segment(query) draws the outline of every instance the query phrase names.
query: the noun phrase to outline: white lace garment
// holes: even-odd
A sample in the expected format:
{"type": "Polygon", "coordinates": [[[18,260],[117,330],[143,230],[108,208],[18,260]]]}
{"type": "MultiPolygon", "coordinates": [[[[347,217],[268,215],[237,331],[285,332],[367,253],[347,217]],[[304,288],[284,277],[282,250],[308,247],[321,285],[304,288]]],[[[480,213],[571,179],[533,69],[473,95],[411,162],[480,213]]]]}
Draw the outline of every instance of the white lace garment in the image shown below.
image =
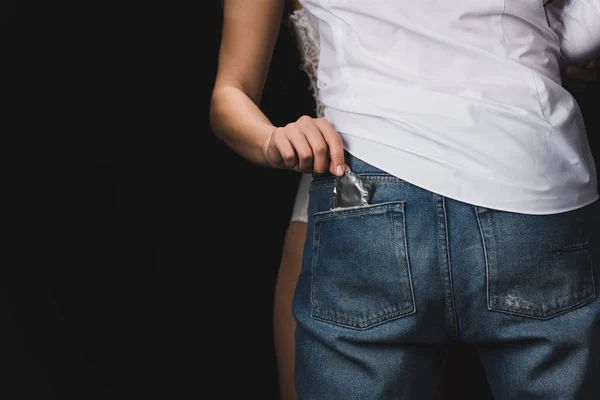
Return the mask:
{"type": "MultiPolygon", "coordinates": [[[[317,34],[310,24],[303,10],[295,10],[290,16],[290,24],[295,33],[296,38],[299,48],[302,61],[301,68],[308,75],[310,82],[309,88],[314,96],[316,107],[316,117],[323,117],[323,106],[318,99],[317,74],[319,55],[319,40],[317,34]]],[[[303,174],[297,192],[291,218],[291,222],[302,222],[307,223],[308,216],[307,214],[309,189],[312,178],[311,174],[303,174]]]]}

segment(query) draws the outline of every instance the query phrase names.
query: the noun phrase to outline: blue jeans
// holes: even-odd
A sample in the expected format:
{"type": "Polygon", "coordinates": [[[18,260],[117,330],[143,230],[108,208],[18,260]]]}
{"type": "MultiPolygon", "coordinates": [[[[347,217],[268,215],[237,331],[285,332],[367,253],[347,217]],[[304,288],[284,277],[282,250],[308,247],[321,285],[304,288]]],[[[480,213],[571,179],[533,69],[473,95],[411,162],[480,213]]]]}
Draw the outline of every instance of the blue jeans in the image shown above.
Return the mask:
{"type": "Polygon", "coordinates": [[[372,198],[368,206],[331,210],[334,178],[315,176],[310,189],[308,230],[302,270],[293,301],[293,311],[298,324],[296,332],[296,386],[300,399],[348,399],[430,399],[435,384],[440,348],[458,341],[476,346],[494,397],[498,399],[600,399],[600,302],[597,298],[600,273],[599,203],[566,213],[536,216],[505,212],[475,206],[443,197],[400,180],[348,154],[347,162],[351,169],[372,182],[372,198]]]}

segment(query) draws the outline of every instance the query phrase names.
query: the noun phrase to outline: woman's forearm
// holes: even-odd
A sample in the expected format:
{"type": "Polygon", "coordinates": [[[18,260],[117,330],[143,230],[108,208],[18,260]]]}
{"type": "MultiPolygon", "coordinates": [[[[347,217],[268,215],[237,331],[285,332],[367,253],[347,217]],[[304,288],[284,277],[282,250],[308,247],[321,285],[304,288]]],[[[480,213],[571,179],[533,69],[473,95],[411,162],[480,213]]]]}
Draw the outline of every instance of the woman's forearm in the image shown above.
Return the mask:
{"type": "Polygon", "coordinates": [[[232,86],[224,86],[214,90],[211,102],[210,116],[211,126],[215,135],[245,159],[262,166],[268,166],[266,159],[265,152],[269,137],[275,128],[256,104],[241,90],[232,86]]]}
{"type": "Polygon", "coordinates": [[[280,0],[229,0],[224,3],[224,25],[216,80],[211,101],[210,117],[212,129],[215,135],[240,156],[258,165],[267,167],[291,169],[304,172],[330,173],[341,176],[345,170],[343,142],[338,132],[325,120],[304,116],[277,129],[259,108],[263,91],[281,22],[284,2],[280,0]]]}
{"type": "Polygon", "coordinates": [[[267,166],[266,149],[269,137],[275,128],[259,107],[263,91],[281,22],[284,2],[280,0],[226,0],[224,9],[223,32],[220,49],[217,76],[213,90],[210,111],[211,126],[215,135],[239,155],[258,165],[267,166]]]}

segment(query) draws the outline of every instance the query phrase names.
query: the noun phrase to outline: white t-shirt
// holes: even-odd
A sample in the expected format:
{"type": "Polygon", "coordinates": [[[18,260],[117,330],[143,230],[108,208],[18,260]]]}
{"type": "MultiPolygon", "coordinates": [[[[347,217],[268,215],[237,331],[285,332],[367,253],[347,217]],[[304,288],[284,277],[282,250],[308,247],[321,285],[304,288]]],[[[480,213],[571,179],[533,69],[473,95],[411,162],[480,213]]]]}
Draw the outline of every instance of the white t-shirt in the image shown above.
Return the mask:
{"type": "Polygon", "coordinates": [[[531,214],[550,214],[579,208],[598,199],[594,161],[590,152],[581,113],[575,100],[560,84],[560,68],[564,63],[581,61],[598,56],[600,49],[600,0],[555,0],[544,8],[544,0],[467,0],[443,2],[404,0],[302,0],[309,19],[319,34],[320,48],[318,75],[319,100],[325,105],[325,116],[340,133],[349,152],[380,169],[425,189],[460,201],[495,209],[531,214]]]}

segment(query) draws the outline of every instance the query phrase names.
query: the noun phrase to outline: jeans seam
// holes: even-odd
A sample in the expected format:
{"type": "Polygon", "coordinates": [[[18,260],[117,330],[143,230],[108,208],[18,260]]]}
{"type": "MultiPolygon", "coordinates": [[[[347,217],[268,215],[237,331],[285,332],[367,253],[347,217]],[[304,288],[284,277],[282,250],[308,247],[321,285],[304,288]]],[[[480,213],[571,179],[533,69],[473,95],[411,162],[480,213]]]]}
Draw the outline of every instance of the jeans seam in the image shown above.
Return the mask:
{"type": "Polygon", "coordinates": [[[314,251],[311,258],[311,287],[309,309],[310,315],[313,316],[314,293],[315,291],[315,270],[316,266],[315,263],[318,258],[318,254],[320,249],[320,244],[317,240],[318,230],[321,228],[317,226],[317,221],[313,219],[313,247],[314,251]]]}
{"type": "MultiPolygon", "coordinates": [[[[496,288],[495,283],[491,281],[491,274],[494,267],[490,260],[492,255],[491,252],[496,248],[496,244],[494,232],[491,212],[487,212],[487,218],[489,227],[490,245],[490,249],[488,249],[488,283],[490,288],[489,295],[495,299],[496,297],[496,288]]],[[[490,307],[492,307],[491,300],[488,296],[488,303],[490,307]]]]}
{"type": "Polygon", "coordinates": [[[452,313],[456,338],[460,340],[460,335],[458,327],[458,319],[456,305],[455,301],[453,281],[452,272],[452,263],[451,259],[449,238],[448,225],[448,221],[446,205],[446,199],[442,197],[442,205],[444,213],[444,220],[446,228],[445,230],[446,248],[446,252],[447,264],[446,262],[448,281],[449,279],[450,291],[450,296],[452,303],[452,313]]]}
{"type": "MultiPolygon", "coordinates": [[[[388,174],[378,173],[363,173],[357,172],[356,174],[360,176],[376,182],[383,182],[400,183],[404,184],[408,183],[406,181],[394,176],[388,174]]],[[[313,180],[311,182],[311,187],[315,187],[324,186],[330,185],[334,183],[336,178],[327,176],[329,177],[313,177],[313,180]]]]}
{"type": "Polygon", "coordinates": [[[409,252],[407,236],[406,227],[406,217],[405,204],[406,203],[402,202],[402,224],[404,240],[404,250],[406,261],[408,277],[408,281],[411,293],[412,304],[413,306],[412,314],[415,314],[417,311],[417,306],[414,293],[414,287],[412,277],[411,264],[409,258],[409,252]]]}
{"type": "Polygon", "coordinates": [[[476,206],[474,206],[474,210],[479,228],[482,244],[484,255],[485,264],[486,284],[486,303],[488,310],[492,310],[490,302],[490,287],[489,266],[489,262],[487,245],[480,216],[480,209],[476,206]]]}
{"type": "Polygon", "coordinates": [[[434,194],[434,206],[437,218],[438,244],[439,248],[440,266],[440,272],[443,285],[445,304],[446,323],[452,328],[452,336],[457,339],[459,336],[456,317],[456,313],[452,288],[451,278],[449,275],[451,270],[449,266],[450,261],[449,254],[449,243],[447,218],[445,206],[445,197],[434,194]]]}

